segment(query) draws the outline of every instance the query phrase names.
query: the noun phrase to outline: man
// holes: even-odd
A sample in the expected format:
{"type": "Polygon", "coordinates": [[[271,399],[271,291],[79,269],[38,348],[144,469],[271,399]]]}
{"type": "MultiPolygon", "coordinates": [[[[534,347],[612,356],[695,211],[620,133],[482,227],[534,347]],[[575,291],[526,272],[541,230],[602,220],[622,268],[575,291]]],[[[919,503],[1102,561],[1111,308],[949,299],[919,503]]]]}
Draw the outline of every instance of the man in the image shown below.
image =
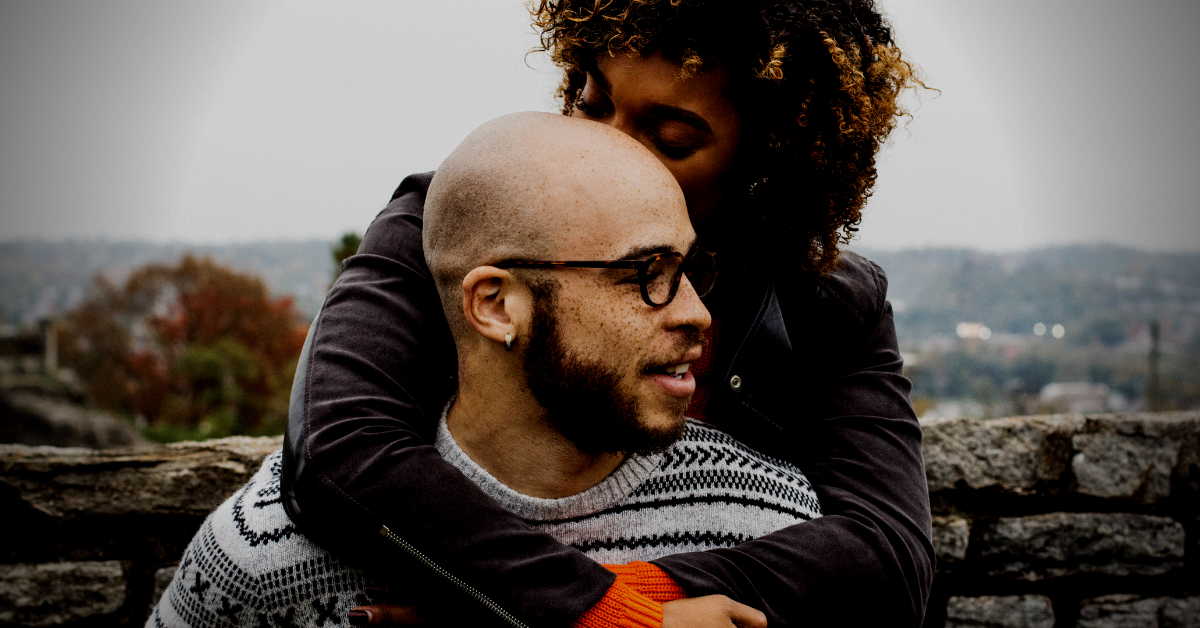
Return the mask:
{"type": "MultiPolygon", "coordinates": [[[[683,412],[696,386],[687,367],[700,356],[710,318],[699,298],[715,280],[715,257],[692,249],[695,238],[680,189],[664,166],[633,139],[606,126],[547,114],[518,114],[493,121],[476,130],[441,166],[431,185],[425,211],[425,251],[458,351],[458,393],[448,404],[432,446],[502,507],[601,562],[644,561],[675,552],[727,547],[819,515],[816,496],[798,468],[754,452],[720,432],[684,420],[683,412]]],[[[298,534],[283,509],[279,493],[280,455],[269,456],[255,478],[204,522],[148,626],[296,625],[377,619],[384,607],[353,608],[371,601],[366,573],[350,565],[370,562],[369,557],[337,556],[298,534]]],[[[764,626],[763,614],[717,595],[690,601],[662,570],[638,562],[616,585],[625,597],[617,616],[596,607],[579,621],[583,626],[659,626],[670,615],[689,625],[764,626]]],[[[381,529],[394,554],[414,559],[414,570],[436,578],[444,576],[436,557],[423,556],[390,530],[381,529]]],[[[470,583],[450,583],[514,625],[522,625],[470,583]]]]}

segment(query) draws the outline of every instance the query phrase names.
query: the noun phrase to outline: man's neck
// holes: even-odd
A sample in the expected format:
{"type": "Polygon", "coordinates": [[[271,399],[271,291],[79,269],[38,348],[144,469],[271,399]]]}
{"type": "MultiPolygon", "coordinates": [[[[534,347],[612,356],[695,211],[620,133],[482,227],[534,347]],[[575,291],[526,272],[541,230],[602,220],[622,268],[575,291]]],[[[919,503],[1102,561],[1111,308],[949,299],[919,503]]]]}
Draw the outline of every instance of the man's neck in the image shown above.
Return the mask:
{"type": "MultiPolygon", "coordinates": [[[[599,483],[611,474],[625,458],[619,454],[584,454],[545,420],[545,410],[529,395],[504,395],[498,389],[514,390],[493,379],[488,387],[491,391],[461,386],[459,395],[447,416],[447,426],[454,440],[469,458],[506,486],[523,495],[544,498],[561,498],[579,493],[599,483]]],[[[517,384],[524,392],[524,381],[517,384]]]]}

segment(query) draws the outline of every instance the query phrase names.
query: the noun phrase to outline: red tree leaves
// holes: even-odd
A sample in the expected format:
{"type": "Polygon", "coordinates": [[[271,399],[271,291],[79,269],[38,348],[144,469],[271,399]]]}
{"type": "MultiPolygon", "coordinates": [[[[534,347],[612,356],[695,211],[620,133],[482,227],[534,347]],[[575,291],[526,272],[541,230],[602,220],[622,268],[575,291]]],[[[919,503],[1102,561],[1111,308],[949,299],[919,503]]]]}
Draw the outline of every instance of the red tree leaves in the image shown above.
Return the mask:
{"type": "Polygon", "coordinates": [[[108,409],[146,418],[150,435],[169,438],[279,432],[284,424],[291,380],[308,329],[290,297],[272,298],[261,279],[217,265],[209,259],[186,255],[174,266],[148,265],[133,272],[120,290],[98,277],[93,295],[65,318],[63,357],[86,384],[95,403],[108,409]]]}

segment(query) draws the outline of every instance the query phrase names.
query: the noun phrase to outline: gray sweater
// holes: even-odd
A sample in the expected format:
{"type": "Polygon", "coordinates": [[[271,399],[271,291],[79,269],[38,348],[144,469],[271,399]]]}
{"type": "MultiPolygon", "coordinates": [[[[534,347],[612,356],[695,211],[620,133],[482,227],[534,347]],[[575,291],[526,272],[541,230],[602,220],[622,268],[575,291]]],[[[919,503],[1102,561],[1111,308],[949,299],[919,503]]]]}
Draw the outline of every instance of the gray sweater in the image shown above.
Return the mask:
{"type": "MultiPolygon", "coordinates": [[[[558,499],[533,498],[509,489],[472,461],[450,436],[443,416],[435,444],[440,453],[497,502],[539,528],[601,562],[616,563],[652,559],[674,553],[727,547],[821,515],[817,497],[800,470],[791,465],[755,452],[721,432],[689,420],[684,437],[662,454],[629,457],[602,482],[576,495],[558,499]]],[[[281,453],[270,455],[250,482],[209,516],[187,549],[176,575],[146,626],[226,627],[346,625],[346,611],[369,601],[364,593],[368,580],[364,573],[320,548],[297,531],[283,509],[279,494],[281,453]]]]}

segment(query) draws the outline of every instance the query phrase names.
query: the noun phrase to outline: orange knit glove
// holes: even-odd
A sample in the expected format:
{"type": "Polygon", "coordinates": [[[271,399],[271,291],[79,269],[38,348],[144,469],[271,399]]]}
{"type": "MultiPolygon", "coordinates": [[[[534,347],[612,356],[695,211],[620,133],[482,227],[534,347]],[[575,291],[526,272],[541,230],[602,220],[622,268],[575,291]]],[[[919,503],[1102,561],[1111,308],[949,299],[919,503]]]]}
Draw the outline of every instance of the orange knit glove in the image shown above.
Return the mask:
{"type": "Polygon", "coordinates": [[[663,619],[662,602],[685,598],[683,589],[658,567],[644,562],[634,562],[623,565],[603,565],[618,575],[617,579],[602,599],[575,622],[572,628],[661,628],[663,619]]]}

